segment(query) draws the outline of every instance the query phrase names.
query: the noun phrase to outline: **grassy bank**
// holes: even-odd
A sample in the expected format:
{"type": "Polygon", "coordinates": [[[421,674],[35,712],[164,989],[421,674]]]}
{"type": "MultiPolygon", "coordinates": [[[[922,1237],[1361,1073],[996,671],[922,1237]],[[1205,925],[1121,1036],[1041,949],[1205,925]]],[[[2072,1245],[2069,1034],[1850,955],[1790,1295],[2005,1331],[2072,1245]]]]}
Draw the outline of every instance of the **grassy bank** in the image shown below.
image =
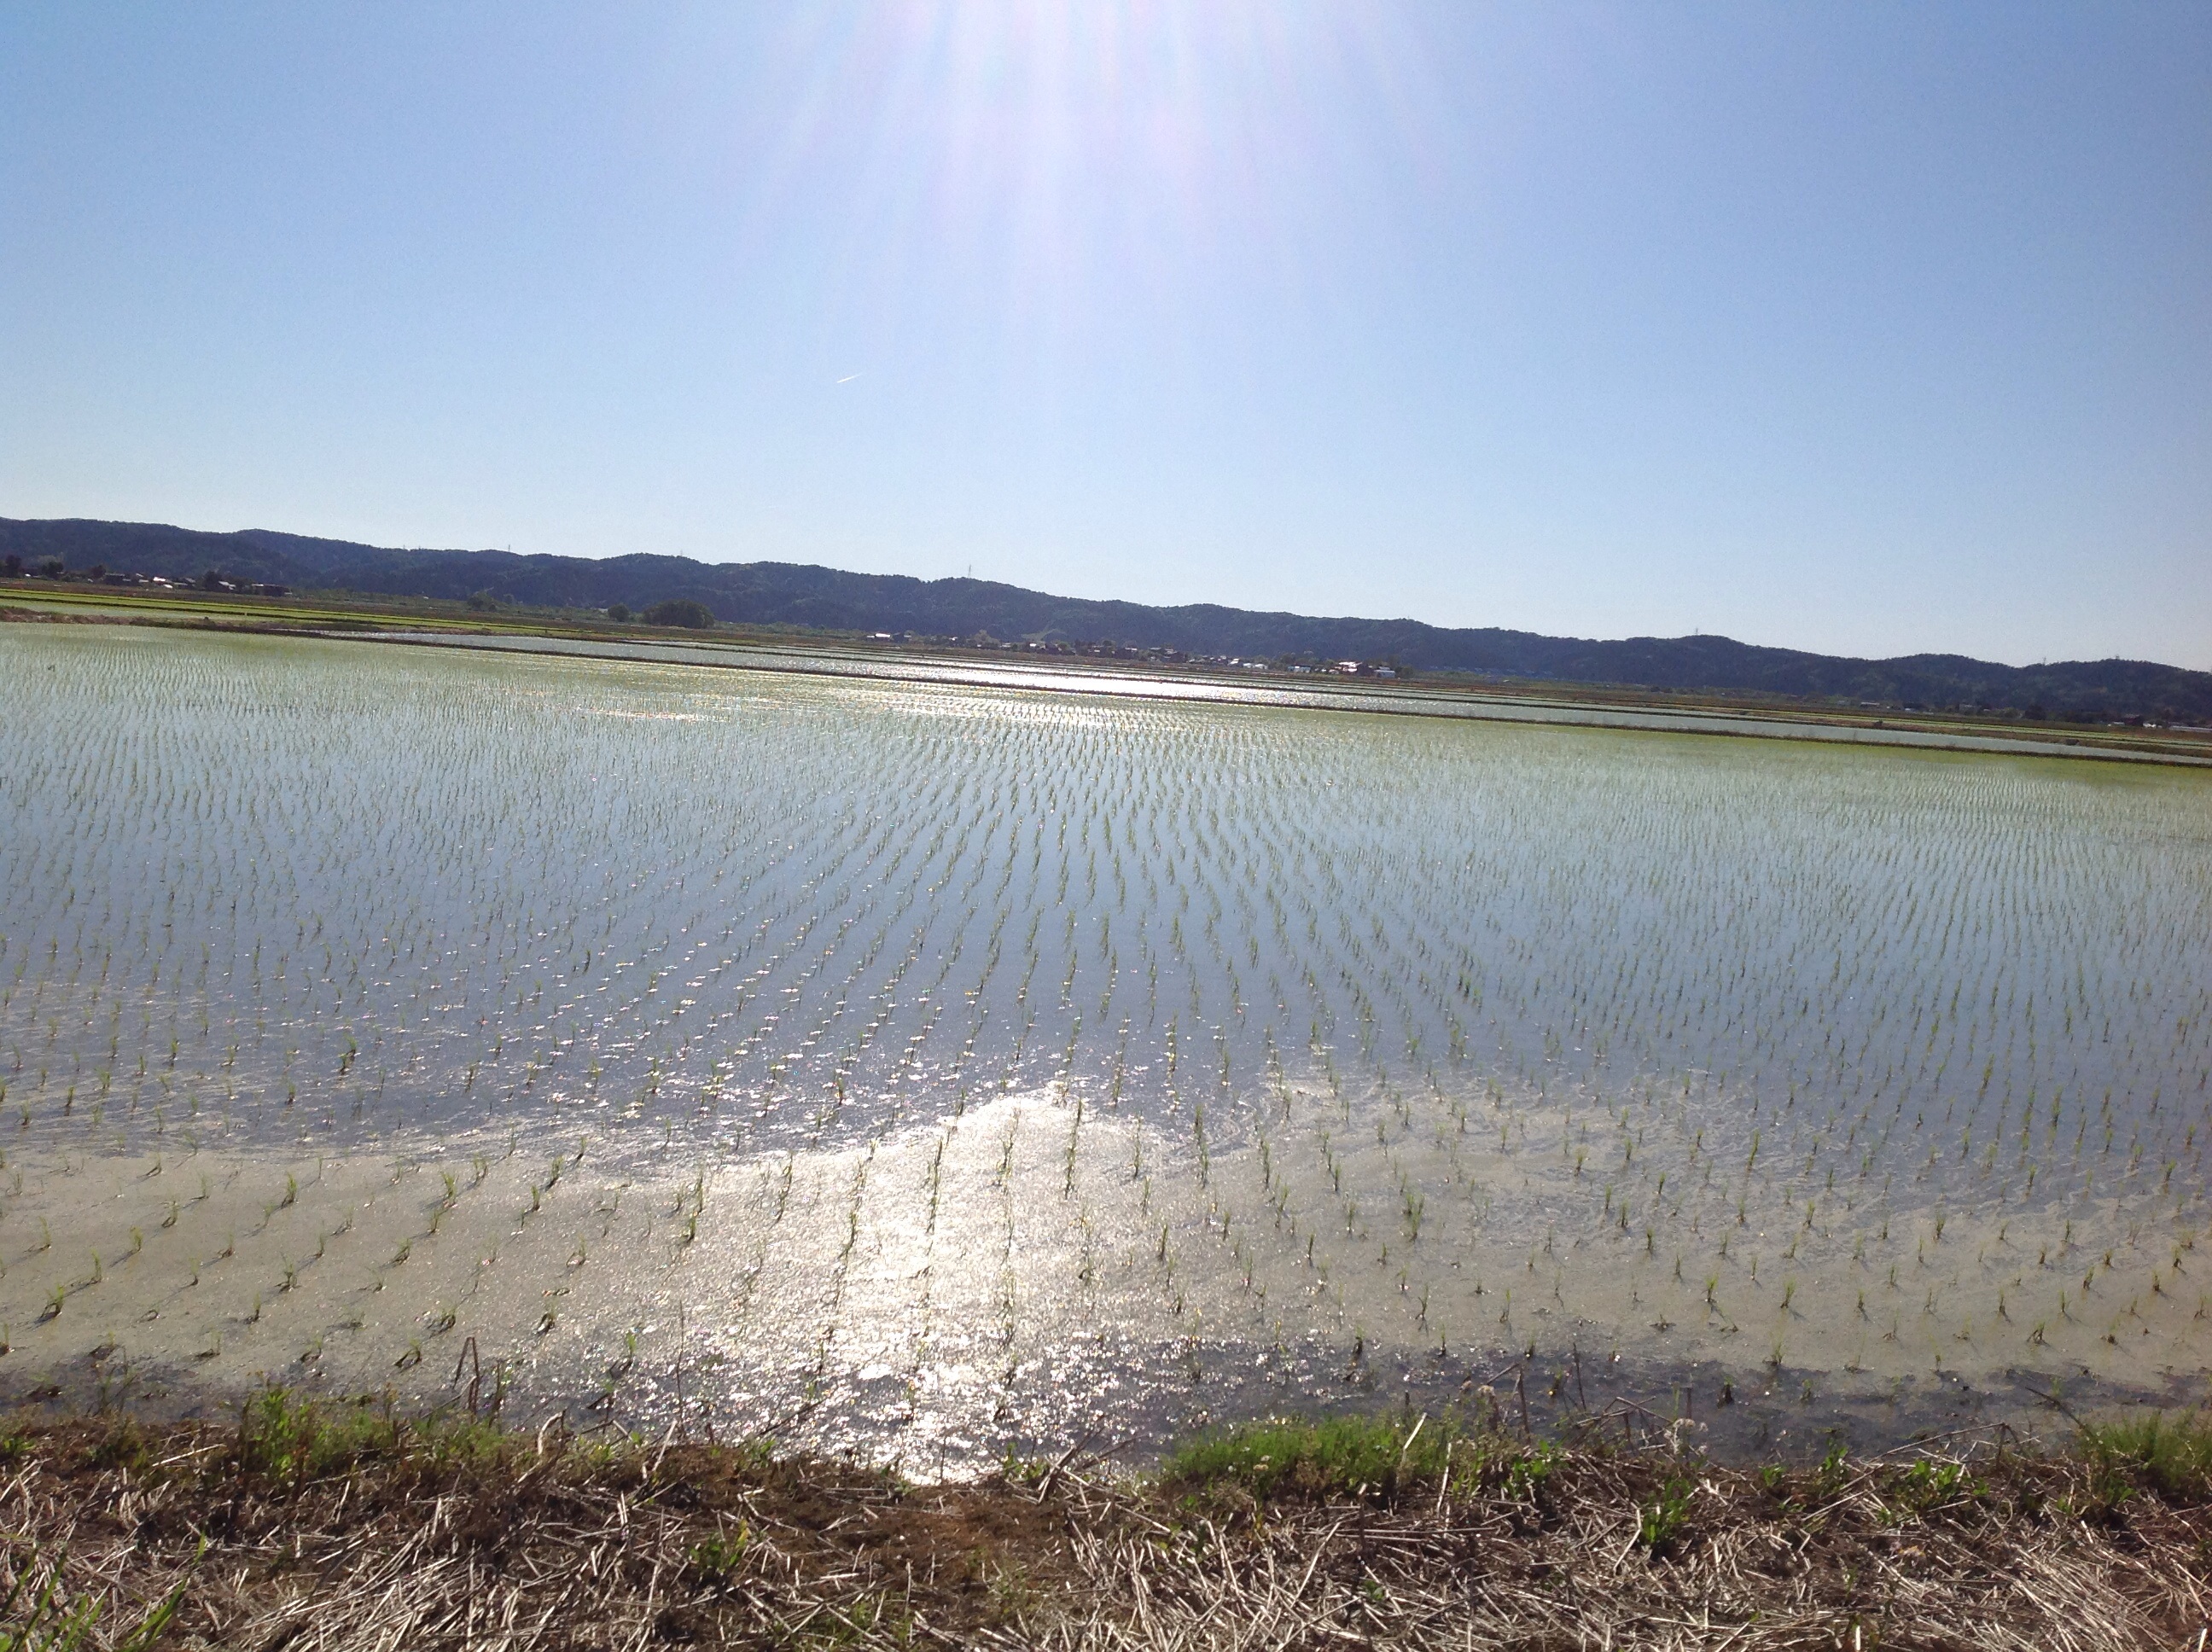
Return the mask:
{"type": "Polygon", "coordinates": [[[377,1404],[313,1406],[271,1393],[227,1425],[150,1426],[121,1416],[20,1424],[0,1434],[0,1649],[625,1648],[659,1645],[1162,1647],[2198,1647],[2207,1624],[2212,1432],[2201,1420],[2143,1418],[2088,1430],[2059,1453],[1984,1439],[1971,1449],[1738,1470],[1682,1450],[1574,1448],[1425,1417],[1269,1424],[1192,1441],[1147,1478],[1108,1477],[1084,1455],[1018,1465],[976,1486],[918,1486],[842,1464],[781,1458],[763,1446],[505,1431],[465,1417],[407,1419],[377,1404]]]}

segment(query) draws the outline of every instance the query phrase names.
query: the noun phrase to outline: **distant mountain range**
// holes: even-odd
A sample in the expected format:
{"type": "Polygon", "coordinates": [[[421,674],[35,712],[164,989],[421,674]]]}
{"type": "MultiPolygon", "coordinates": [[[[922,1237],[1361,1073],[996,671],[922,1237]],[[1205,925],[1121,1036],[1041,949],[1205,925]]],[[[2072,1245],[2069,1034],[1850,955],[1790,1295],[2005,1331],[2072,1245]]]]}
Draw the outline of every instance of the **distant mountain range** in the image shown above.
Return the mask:
{"type": "Polygon", "coordinates": [[[1011,640],[1114,641],[1202,655],[1389,661],[1410,669],[1668,689],[1751,692],[1905,706],[1986,708],[2055,719],[2212,722],[2212,673],[2119,659],[2014,667],[1948,654],[1869,660],[1753,646],[1717,636],[1589,641],[1491,628],[1449,629],[1414,621],[1316,617],[1202,604],[1170,607],[1063,598],[985,580],[862,574],[780,562],[706,564],[684,557],[636,554],[601,560],[484,550],[387,549],[261,530],[216,534],[161,525],[0,519],[0,556],[18,556],[27,568],[57,557],[69,568],[198,579],[206,573],[305,589],[460,599],[487,590],[502,602],[548,608],[597,609],[690,598],[707,604],[720,620],[757,625],[1011,640]]]}

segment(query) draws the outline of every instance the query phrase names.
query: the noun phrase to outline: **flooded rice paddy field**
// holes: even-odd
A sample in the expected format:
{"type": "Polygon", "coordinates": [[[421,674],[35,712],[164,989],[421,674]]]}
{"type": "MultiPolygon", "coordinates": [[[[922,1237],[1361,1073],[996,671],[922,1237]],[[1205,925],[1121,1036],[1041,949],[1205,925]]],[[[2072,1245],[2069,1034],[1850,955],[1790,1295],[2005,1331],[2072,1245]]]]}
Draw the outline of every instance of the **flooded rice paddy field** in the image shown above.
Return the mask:
{"type": "Polygon", "coordinates": [[[265,1380],[428,1400],[500,1389],[532,1414],[757,1430],[948,1473],[1094,1429],[1136,1449],[1196,1420],[1389,1396],[1442,1404],[1531,1353],[1531,1395],[1679,1404],[1753,1439],[1841,1424],[1864,1439],[2030,1398],[2194,1391],[2212,1341],[2204,1153],[2212,1095],[2212,777],[2179,769],[1076,695],[276,639],[17,625],[0,633],[11,704],[0,777],[0,1394],[124,1392],[198,1405],[265,1380]]]}

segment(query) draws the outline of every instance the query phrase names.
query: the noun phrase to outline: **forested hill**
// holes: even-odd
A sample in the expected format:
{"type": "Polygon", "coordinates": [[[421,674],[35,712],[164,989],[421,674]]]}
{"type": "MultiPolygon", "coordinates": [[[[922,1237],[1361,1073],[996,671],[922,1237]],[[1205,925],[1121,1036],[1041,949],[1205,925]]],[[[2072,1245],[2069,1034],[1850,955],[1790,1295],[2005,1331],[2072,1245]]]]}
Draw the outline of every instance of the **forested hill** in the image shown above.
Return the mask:
{"type": "Polygon", "coordinates": [[[1485,672],[1565,682],[1773,693],[1925,706],[1984,706],[2050,715],[2212,722],[2212,674],[2140,661],[2064,662],[2019,669],[1949,654],[1866,660],[1749,645],[1717,636],[1592,641],[1491,628],[1448,629],[1413,621],[1316,617],[1203,604],[1174,607],[1062,598],[989,581],[850,574],[817,567],[769,562],[708,565],[682,557],[638,554],[603,560],[452,550],[394,550],[260,530],[216,534],[159,525],[0,519],[0,556],[18,556],[27,568],[57,557],[69,568],[198,579],[207,572],[302,588],[458,598],[487,589],[504,603],[596,610],[687,598],[706,604],[720,620],[756,624],[1022,640],[1114,641],[1197,654],[1387,660],[1419,670],[1485,672]]]}

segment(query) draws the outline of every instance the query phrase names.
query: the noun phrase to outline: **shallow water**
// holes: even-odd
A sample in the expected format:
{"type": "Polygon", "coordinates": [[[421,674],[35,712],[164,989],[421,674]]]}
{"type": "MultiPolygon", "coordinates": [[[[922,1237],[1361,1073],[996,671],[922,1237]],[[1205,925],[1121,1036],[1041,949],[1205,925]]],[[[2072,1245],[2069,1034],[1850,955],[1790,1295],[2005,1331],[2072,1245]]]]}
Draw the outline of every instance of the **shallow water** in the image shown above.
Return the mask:
{"type": "Polygon", "coordinates": [[[1863,1433],[1924,1421],[1930,1394],[2160,1390],[2202,1373],[2211,1323],[2196,1257],[2212,1052],[2212,778],[2169,768],[1140,700],[275,639],[15,626],[0,633],[13,706],[0,784],[1,1385],[136,1381],[211,1395],[264,1377],[443,1396],[482,1370],[531,1405],[636,1420],[686,1408],[945,1473],[1097,1426],[1140,1442],[1197,1418],[1397,1390],[1446,1397],[1529,1347],[1553,1373],[1762,1395],[1800,1431],[1846,1413],[1863,1433]]]}

